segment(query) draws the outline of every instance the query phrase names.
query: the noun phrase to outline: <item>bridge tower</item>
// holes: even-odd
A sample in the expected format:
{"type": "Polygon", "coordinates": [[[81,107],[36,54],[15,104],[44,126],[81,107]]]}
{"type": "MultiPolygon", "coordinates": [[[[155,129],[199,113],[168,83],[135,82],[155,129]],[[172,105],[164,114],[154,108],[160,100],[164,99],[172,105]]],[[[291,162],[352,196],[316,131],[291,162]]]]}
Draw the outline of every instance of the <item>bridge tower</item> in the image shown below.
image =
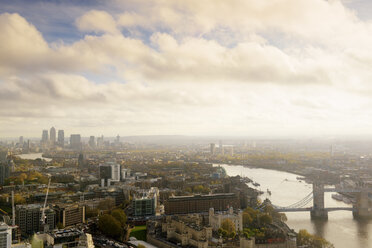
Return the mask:
{"type": "Polygon", "coordinates": [[[372,217],[372,206],[370,205],[370,201],[368,196],[368,192],[363,190],[357,194],[357,197],[355,206],[355,210],[353,211],[353,215],[355,218],[366,219],[366,218],[371,219],[372,217]]]}
{"type": "Polygon", "coordinates": [[[328,219],[328,213],[326,209],[325,210],[324,197],[324,184],[314,181],[313,184],[313,208],[310,213],[312,219],[328,219]]]}

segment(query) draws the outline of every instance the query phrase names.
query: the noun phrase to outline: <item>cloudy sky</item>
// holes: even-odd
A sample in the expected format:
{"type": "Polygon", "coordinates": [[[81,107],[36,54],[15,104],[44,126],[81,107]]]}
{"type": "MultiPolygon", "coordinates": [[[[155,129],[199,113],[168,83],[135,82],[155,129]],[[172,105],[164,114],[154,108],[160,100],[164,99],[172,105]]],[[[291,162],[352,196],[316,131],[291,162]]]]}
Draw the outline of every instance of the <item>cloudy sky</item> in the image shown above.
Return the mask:
{"type": "Polygon", "coordinates": [[[170,134],[195,135],[290,136],[355,135],[372,135],[372,14],[372,3],[368,0],[187,0],[104,0],[100,1],[76,0],[54,1],[0,0],[0,137],[41,136],[41,130],[54,126],[68,133],[80,133],[84,135],[149,135],[170,134]]]}

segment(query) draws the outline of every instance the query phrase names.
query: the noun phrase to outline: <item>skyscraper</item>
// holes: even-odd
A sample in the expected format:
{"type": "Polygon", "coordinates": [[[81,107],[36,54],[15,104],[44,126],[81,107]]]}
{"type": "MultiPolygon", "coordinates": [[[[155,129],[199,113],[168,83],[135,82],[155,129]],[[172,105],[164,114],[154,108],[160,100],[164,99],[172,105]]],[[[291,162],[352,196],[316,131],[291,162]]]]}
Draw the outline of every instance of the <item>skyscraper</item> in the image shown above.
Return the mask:
{"type": "Polygon", "coordinates": [[[219,142],[219,146],[220,154],[223,155],[224,155],[224,149],[223,144],[221,139],[219,142]]]}
{"type": "Polygon", "coordinates": [[[53,126],[50,130],[50,142],[51,146],[54,146],[56,142],[56,131],[54,127],[53,126]]]}
{"type": "Polygon", "coordinates": [[[41,140],[43,144],[47,144],[48,142],[49,137],[48,132],[48,130],[43,130],[42,133],[42,139],[41,140]]]}
{"type": "Polygon", "coordinates": [[[23,136],[20,136],[19,139],[19,146],[22,147],[24,142],[24,140],[23,136]]]}
{"type": "Polygon", "coordinates": [[[210,151],[211,155],[214,155],[215,153],[215,143],[211,143],[210,146],[210,151]]]}
{"type": "Polygon", "coordinates": [[[64,130],[58,130],[58,144],[60,147],[64,147],[64,130]]]}
{"type": "Polygon", "coordinates": [[[80,134],[72,134],[70,137],[70,145],[71,149],[76,150],[81,150],[82,146],[81,142],[81,138],[80,134]]]}
{"type": "Polygon", "coordinates": [[[96,146],[95,140],[95,136],[90,136],[89,142],[89,146],[92,148],[95,148],[96,146]]]}

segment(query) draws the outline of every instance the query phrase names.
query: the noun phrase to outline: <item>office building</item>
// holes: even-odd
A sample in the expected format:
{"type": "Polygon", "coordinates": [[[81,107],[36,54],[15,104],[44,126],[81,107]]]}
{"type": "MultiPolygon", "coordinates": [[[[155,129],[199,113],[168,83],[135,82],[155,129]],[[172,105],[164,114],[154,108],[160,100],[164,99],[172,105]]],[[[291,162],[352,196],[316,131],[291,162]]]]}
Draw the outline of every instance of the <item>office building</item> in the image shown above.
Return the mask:
{"type": "Polygon", "coordinates": [[[42,133],[42,139],[41,140],[42,144],[47,144],[49,139],[48,130],[43,130],[42,133]]]}
{"type": "Polygon", "coordinates": [[[210,154],[213,155],[215,154],[215,145],[216,144],[212,143],[210,145],[210,154]]]}
{"type": "Polygon", "coordinates": [[[54,146],[56,143],[56,130],[53,126],[50,130],[50,142],[51,146],[54,146]]]}
{"type": "Polygon", "coordinates": [[[99,177],[101,182],[101,186],[104,187],[109,185],[110,184],[110,180],[112,175],[112,166],[103,164],[99,166],[99,177]]]}
{"type": "Polygon", "coordinates": [[[208,212],[211,207],[216,211],[223,211],[228,209],[228,207],[239,208],[240,206],[238,197],[233,193],[223,193],[219,194],[200,195],[188,196],[174,196],[165,201],[165,214],[178,214],[199,213],[208,212]]]}
{"type": "Polygon", "coordinates": [[[224,155],[224,149],[223,144],[221,139],[219,142],[219,146],[220,154],[223,155],[224,155]]]}
{"type": "Polygon", "coordinates": [[[60,147],[64,147],[64,130],[58,130],[58,144],[60,147]]]}
{"type": "Polygon", "coordinates": [[[146,216],[155,215],[158,207],[159,190],[155,187],[151,187],[151,189],[147,192],[143,192],[143,195],[138,197],[134,197],[132,203],[134,214],[134,216],[146,216]]]}
{"type": "Polygon", "coordinates": [[[73,226],[77,224],[85,223],[85,206],[77,204],[58,204],[53,207],[53,208],[56,213],[56,223],[60,223],[65,227],[73,226]]]}
{"type": "Polygon", "coordinates": [[[118,182],[120,181],[121,177],[121,168],[120,164],[114,163],[109,163],[109,165],[110,165],[112,169],[111,170],[111,181],[118,182]]]}
{"type": "MultiPolygon", "coordinates": [[[[18,225],[20,229],[22,234],[27,235],[31,235],[35,233],[40,231],[44,231],[45,227],[41,222],[42,212],[42,204],[30,204],[28,205],[16,205],[16,225],[18,225]]],[[[56,225],[55,220],[55,211],[47,206],[45,212],[45,224],[49,230],[54,229],[56,225]]]]}
{"type": "Polygon", "coordinates": [[[70,145],[71,149],[76,150],[81,150],[82,148],[81,138],[80,134],[72,134],[70,137],[70,145]]]}
{"type": "Polygon", "coordinates": [[[90,136],[88,144],[89,144],[90,148],[95,148],[96,146],[95,140],[95,136],[90,136]]]}
{"type": "Polygon", "coordinates": [[[8,177],[9,179],[10,173],[10,169],[9,165],[5,162],[0,162],[0,184],[1,186],[5,184],[5,181],[8,177]]]}
{"type": "Polygon", "coordinates": [[[99,171],[101,183],[102,188],[103,187],[112,185],[111,184],[111,182],[119,182],[121,178],[121,165],[114,162],[106,162],[105,164],[101,164],[99,167],[99,171]]]}
{"type": "Polygon", "coordinates": [[[101,137],[97,137],[97,148],[103,148],[104,144],[104,136],[102,135],[101,137]]]}
{"type": "Polygon", "coordinates": [[[19,147],[23,147],[24,142],[24,138],[25,137],[21,136],[19,138],[19,147]]]}
{"type": "Polygon", "coordinates": [[[12,231],[10,227],[6,224],[2,222],[0,224],[0,248],[10,248],[12,243],[12,231]]]}

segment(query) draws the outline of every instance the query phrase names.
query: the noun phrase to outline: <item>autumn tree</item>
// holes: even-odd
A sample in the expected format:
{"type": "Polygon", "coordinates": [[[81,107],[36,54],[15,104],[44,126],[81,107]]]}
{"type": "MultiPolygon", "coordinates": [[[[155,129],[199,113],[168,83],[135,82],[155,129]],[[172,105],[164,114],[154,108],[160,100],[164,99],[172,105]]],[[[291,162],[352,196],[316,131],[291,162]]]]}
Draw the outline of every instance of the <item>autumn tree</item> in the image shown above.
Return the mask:
{"type": "Polygon", "coordinates": [[[123,233],[123,230],[121,226],[120,222],[111,215],[107,214],[100,216],[98,223],[98,227],[101,232],[108,236],[119,240],[123,233]]]}

